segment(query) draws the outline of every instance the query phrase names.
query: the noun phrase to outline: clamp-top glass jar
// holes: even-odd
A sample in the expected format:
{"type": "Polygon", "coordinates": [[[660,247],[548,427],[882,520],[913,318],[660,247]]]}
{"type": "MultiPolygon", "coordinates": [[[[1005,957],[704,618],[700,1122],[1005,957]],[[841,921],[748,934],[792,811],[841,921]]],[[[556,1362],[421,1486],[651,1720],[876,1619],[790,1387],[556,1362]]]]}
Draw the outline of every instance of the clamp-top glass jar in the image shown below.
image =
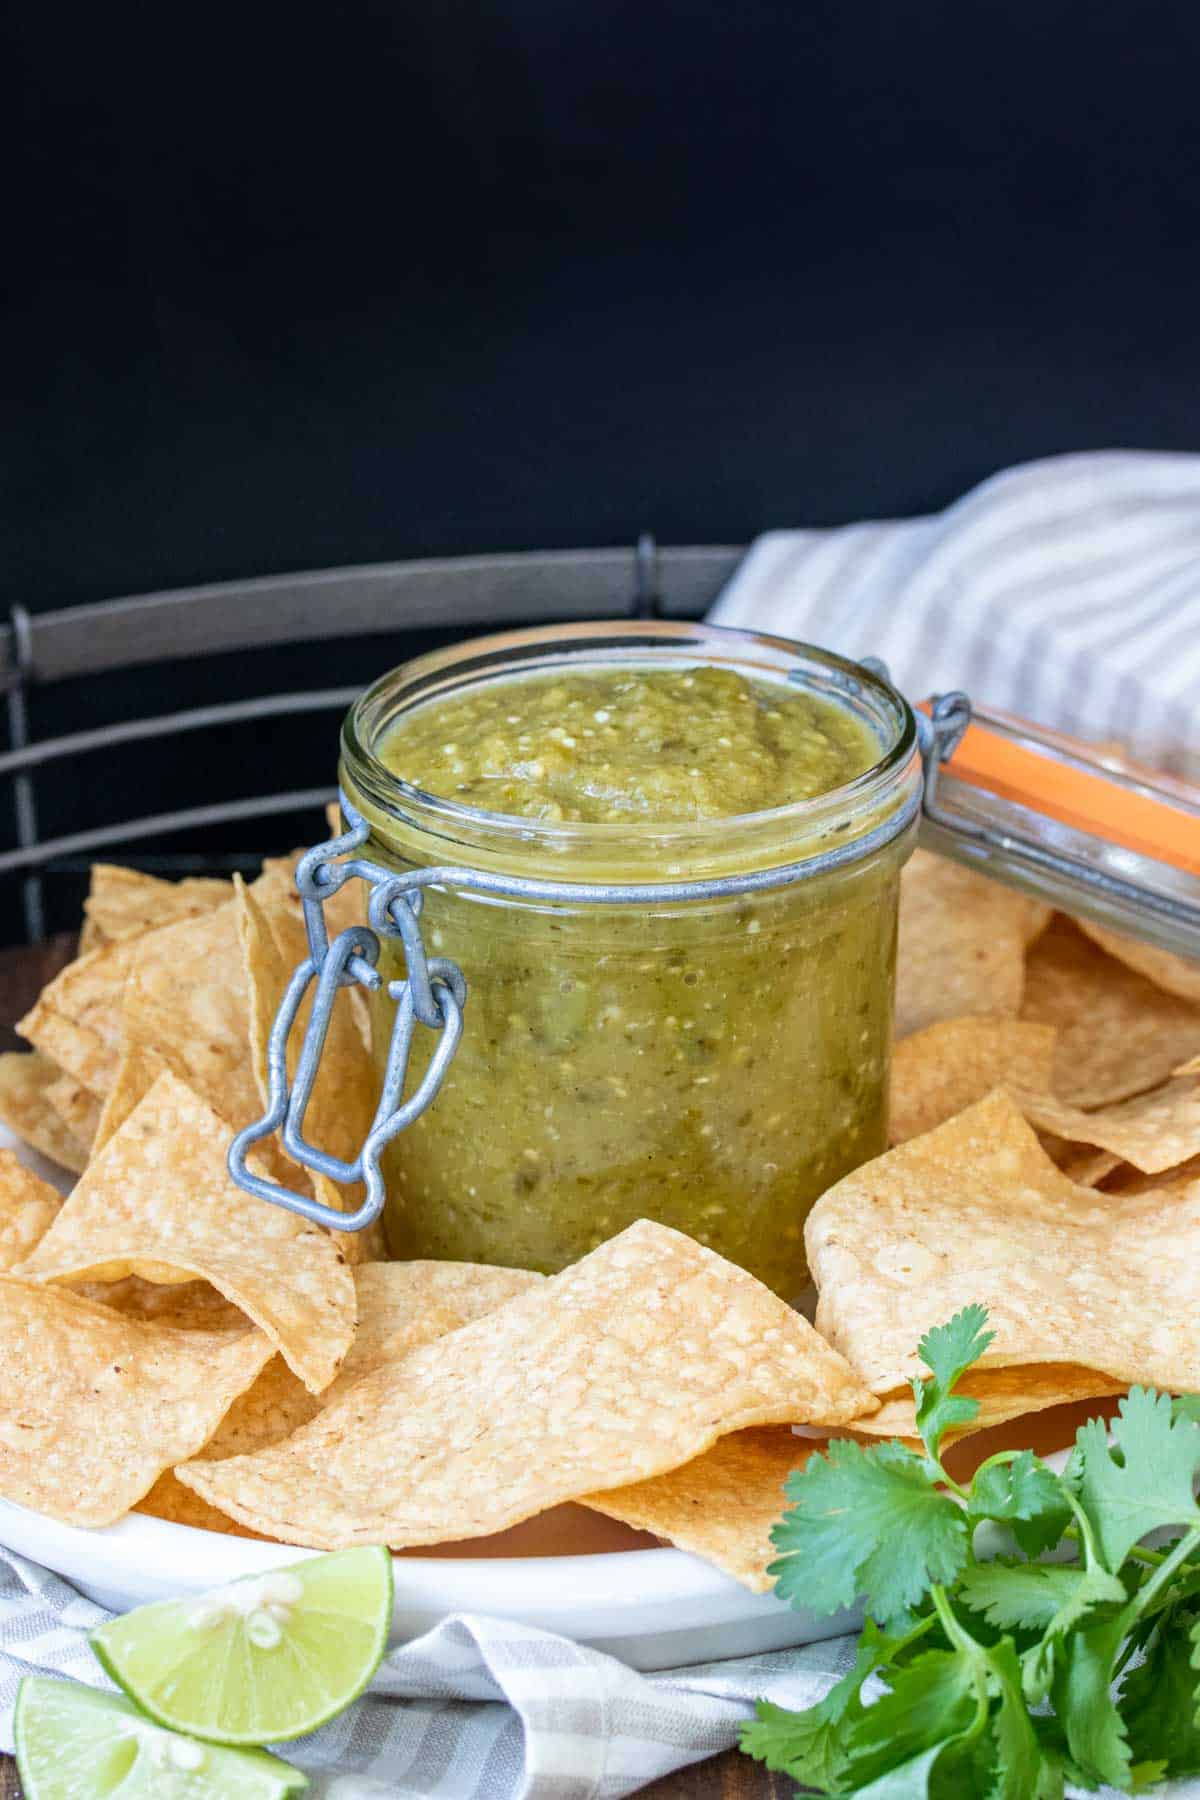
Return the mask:
{"type": "MultiPolygon", "coordinates": [[[[916,728],[906,703],[876,674],[829,653],[751,633],[651,620],[616,630],[587,625],[507,634],[434,653],[384,676],[354,706],[343,729],[342,793],[369,828],[365,856],[394,871],[456,866],[505,878],[506,894],[428,885],[420,921],[426,950],[460,965],[470,988],[462,1040],[436,1099],[385,1151],[386,1229],[392,1255],[484,1261],[554,1271],[643,1215],[678,1227],[742,1264],[789,1298],[804,1286],[803,1225],[808,1207],[835,1179],[884,1149],[899,869],[912,847],[922,783],[916,728]],[[471,718],[459,703],[475,694],[520,703],[520,685],[538,677],[702,669],[727,671],[760,697],[806,695],[851,723],[869,749],[858,773],[828,790],[754,811],[738,810],[740,740],[732,740],[721,790],[735,798],[732,813],[692,819],[532,817],[489,811],[423,791],[398,775],[390,744],[416,716],[471,718]],[[536,890],[546,882],[573,884],[571,898],[548,900],[536,890]]],[[[372,997],[377,1058],[383,1069],[394,1024],[385,986],[372,997]]],[[[381,975],[404,976],[404,949],[395,937],[382,944],[381,975]]],[[[425,1069],[437,1041],[427,1032],[413,1049],[414,1081],[425,1069]]]]}

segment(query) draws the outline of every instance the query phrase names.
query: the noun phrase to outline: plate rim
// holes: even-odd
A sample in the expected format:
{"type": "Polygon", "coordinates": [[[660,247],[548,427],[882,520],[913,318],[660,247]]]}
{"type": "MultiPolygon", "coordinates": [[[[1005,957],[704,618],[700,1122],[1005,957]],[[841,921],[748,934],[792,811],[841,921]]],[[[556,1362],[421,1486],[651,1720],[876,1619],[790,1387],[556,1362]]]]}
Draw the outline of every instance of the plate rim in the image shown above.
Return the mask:
{"type": "MultiPolygon", "coordinates": [[[[687,1551],[667,1547],[535,1557],[442,1558],[393,1554],[397,1611],[485,1612],[520,1619],[535,1615],[544,1620],[586,1614],[588,1636],[630,1629],[680,1628],[701,1618],[707,1625],[791,1611],[774,1593],[756,1594],[732,1576],[687,1551]]],[[[179,1592],[199,1591],[319,1554],[310,1548],[233,1536],[133,1512],[108,1527],[77,1527],[7,1500],[0,1500],[0,1543],[14,1553],[50,1568],[66,1579],[119,1589],[132,1579],[166,1582],[179,1592]]]]}

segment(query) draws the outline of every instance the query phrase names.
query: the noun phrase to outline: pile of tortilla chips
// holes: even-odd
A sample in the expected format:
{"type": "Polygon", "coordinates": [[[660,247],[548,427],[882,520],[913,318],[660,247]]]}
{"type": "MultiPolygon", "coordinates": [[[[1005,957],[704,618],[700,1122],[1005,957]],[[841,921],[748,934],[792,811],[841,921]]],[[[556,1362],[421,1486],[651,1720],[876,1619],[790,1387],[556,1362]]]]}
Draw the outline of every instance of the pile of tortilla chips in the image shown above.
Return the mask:
{"type": "MultiPolygon", "coordinates": [[[[556,1276],[437,1262],[386,1263],[377,1234],[331,1234],[242,1194],[224,1168],[229,1136],[263,1110],[266,1034],[293,967],[307,954],[290,859],[268,864],[256,882],[161,881],[126,868],[96,867],[78,957],[46,989],[20,1027],[34,1051],[0,1057],[0,1120],[78,1180],[66,1198],[0,1151],[0,1344],[10,1375],[0,1390],[0,1496],[80,1526],[106,1525],[133,1508],[187,1525],[321,1548],[380,1541],[399,1548],[478,1540],[572,1501],[706,1558],[755,1590],[765,1589],[785,1479],[830,1432],[912,1437],[919,1337],[970,1301],[988,1306],[995,1340],[963,1386],[981,1405],[963,1436],[1075,1401],[1103,1402],[1137,1380],[1175,1391],[1200,1388],[1200,966],[1065,918],[979,875],[918,852],[903,875],[890,1151],[833,1186],[812,1209],[805,1240],[818,1295],[816,1328],[747,1274],[680,1233],[643,1220],[556,1276]]],[[[363,1013],[347,993],[336,1011],[306,1129],[313,1142],[351,1159],[373,1114],[376,1090],[363,1013]]],[[[262,1167],[337,1207],[357,1205],[267,1143],[262,1167]]],[[[355,922],[356,883],[339,894],[335,930],[355,922]]]]}

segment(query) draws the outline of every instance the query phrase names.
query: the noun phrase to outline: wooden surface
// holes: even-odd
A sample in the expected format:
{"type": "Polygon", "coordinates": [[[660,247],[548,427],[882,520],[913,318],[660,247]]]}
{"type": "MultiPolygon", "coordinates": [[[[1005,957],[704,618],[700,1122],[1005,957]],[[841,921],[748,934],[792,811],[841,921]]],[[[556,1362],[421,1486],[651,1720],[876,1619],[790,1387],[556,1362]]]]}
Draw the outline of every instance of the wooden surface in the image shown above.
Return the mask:
{"type": "MultiPolygon", "coordinates": [[[[788,1800],[796,1792],[792,1783],[781,1777],[769,1775],[734,1751],[659,1781],[641,1791],[650,1800],[788,1800]]],[[[41,988],[71,959],[75,950],[74,934],[62,934],[40,945],[0,950],[0,1049],[27,1048],[11,1027],[29,1009],[41,988]]],[[[20,1800],[21,1792],[12,1758],[0,1755],[0,1800],[20,1800]]]]}
{"type": "MultiPolygon", "coordinates": [[[[745,1758],[731,1752],[672,1776],[641,1790],[644,1800],[789,1800],[796,1792],[793,1783],[781,1776],[767,1774],[745,1758]]],[[[0,1800],[21,1800],[21,1790],[11,1757],[0,1757],[0,1800]]]]}
{"type": "MultiPolygon", "coordinates": [[[[16,1035],[14,1024],[29,1010],[42,988],[74,957],[77,939],[74,933],[62,933],[38,945],[30,947],[21,946],[0,950],[0,1050],[29,1049],[29,1045],[16,1035]]],[[[0,1800],[7,1799],[0,1790],[0,1800]]]]}
{"type": "MultiPolygon", "coordinates": [[[[793,1783],[785,1777],[767,1774],[755,1764],[733,1751],[654,1783],[641,1791],[644,1800],[789,1800],[797,1792],[793,1783]]],[[[0,1800],[21,1800],[21,1791],[12,1758],[0,1755],[0,1800]]]]}
{"type": "Polygon", "coordinates": [[[694,1766],[640,1790],[644,1800],[792,1800],[798,1791],[791,1780],[781,1775],[768,1773],[737,1752],[730,1752],[694,1766]]]}

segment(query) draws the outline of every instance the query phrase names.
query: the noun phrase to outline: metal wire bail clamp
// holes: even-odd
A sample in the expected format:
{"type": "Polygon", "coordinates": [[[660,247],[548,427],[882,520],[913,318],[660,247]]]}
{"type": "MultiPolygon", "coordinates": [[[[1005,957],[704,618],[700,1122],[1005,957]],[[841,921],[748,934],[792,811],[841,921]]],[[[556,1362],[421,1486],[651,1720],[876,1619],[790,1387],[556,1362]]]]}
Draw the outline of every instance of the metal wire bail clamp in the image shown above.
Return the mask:
{"type": "Polygon", "coordinates": [[[387,1144],[432,1105],[461,1038],[467,985],[460,968],[448,958],[427,958],[420,928],[423,892],[411,879],[353,854],[369,839],[369,826],[342,796],[342,805],[350,830],[309,850],[298,863],[295,879],[303,904],[310,955],[294,972],[272,1026],[267,1051],[269,1099],[266,1114],[236,1135],[226,1156],[230,1175],[241,1189],[331,1229],[360,1231],[377,1220],[386,1196],[379,1160],[387,1144]],[[383,982],[377,967],[383,937],[400,938],[405,948],[406,978],[387,984],[396,1011],[379,1101],[370,1129],[356,1160],[350,1164],[307,1142],[304,1124],[338,992],[354,985],[375,993],[383,982]],[[251,1170],[247,1160],[254,1146],[277,1131],[292,1160],[341,1184],[365,1183],[366,1197],[356,1212],[343,1213],[251,1170]],[[352,878],[369,882],[368,925],[349,928],[329,942],[323,904],[352,878]],[[421,1082],[406,1101],[403,1096],[416,1024],[440,1032],[439,1041],[421,1082]],[[286,1048],[309,988],[315,989],[293,1081],[288,1080],[286,1048]]]}
{"type": "MultiPolygon", "coordinates": [[[[958,747],[971,721],[972,709],[970,698],[959,689],[933,697],[928,714],[918,710],[914,712],[923,767],[922,813],[953,831],[957,825],[944,814],[938,800],[938,785],[942,765],[949,761],[958,747]]],[[[875,659],[867,658],[866,665],[875,667],[883,680],[891,682],[886,667],[875,659]]]]}

